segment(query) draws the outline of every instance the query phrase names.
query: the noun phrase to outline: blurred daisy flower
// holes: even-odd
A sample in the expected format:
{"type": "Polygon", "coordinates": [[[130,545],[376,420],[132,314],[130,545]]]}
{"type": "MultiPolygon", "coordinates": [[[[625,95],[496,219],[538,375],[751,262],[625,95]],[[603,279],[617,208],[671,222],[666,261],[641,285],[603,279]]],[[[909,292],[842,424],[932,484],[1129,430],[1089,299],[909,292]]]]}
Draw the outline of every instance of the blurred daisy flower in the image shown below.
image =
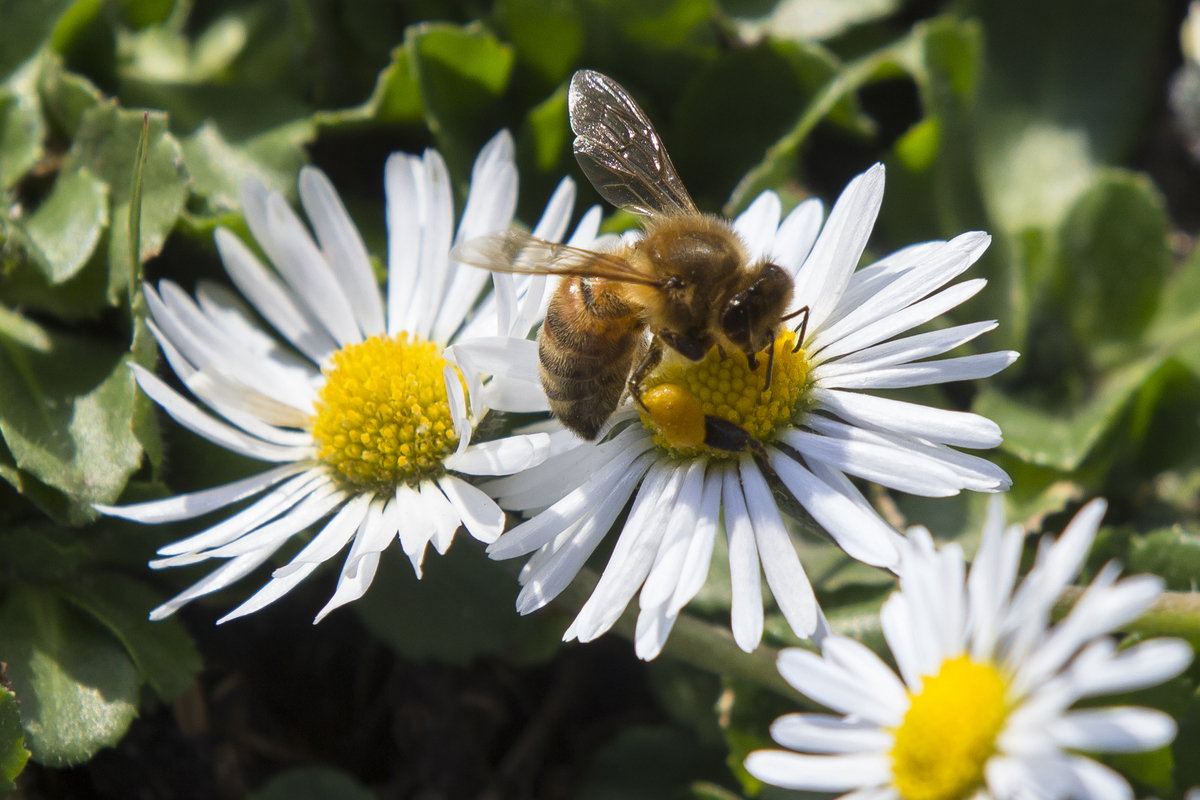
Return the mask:
{"type": "MultiPolygon", "coordinates": [[[[978,278],[943,288],[980,258],[991,238],[980,231],[908,247],[856,272],[882,202],[885,169],[879,164],[849,183],[822,227],[822,205],[815,199],[799,204],[781,223],[781,200],[766,191],[733,224],[754,258],[768,259],[795,276],[795,300],[797,329],[777,339],[770,387],[765,386],[768,358],[751,370],[744,355],[713,350],[698,364],[673,357],[642,384],[647,398],[666,395],[676,407],[692,407],[740,426],[764,445],[770,469],[808,512],[852,558],[880,567],[895,568],[902,536],[879,516],[847,476],[855,476],[906,493],[940,498],[968,490],[997,493],[1010,487],[1010,478],[991,462],[952,448],[993,448],[1002,441],[999,427],[984,417],[875,396],[869,390],[915,387],[992,376],[1016,360],[1016,352],[996,352],[929,361],[995,328],[995,321],[958,325],[896,339],[973,297],[987,282],[978,278]]],[[[693,411],[676,421],[668,408],[651,419],[628,402],[613,417],[609,435],[588,444],[563,431],[545,463],[482,486],[504,507],[533,515],[488,547],[493,558],[506,559],[534,553],[521,572],[520,613],[543,607],[567,587],[633,496],[633,504],[599,583],[564,637],[588,642],[608,631],[640,588],[636,650],[646,660],[658,655],[678,614],[705,583],[720,519],[724,520],[732,582],[731,632],[746,652],[758,646],[764,628],[760,567],[782,613],[798,636],[810,636],[820,623],[818,607],[761,464],[748,453],[735,454],[706,447],[685,422],[704,418],[693,411]]],[[[505,347],[467,343],[453,348],[472,358],[458,361],[468,375],[477,370],[503,378],[507,386],[538,385],[537,343],[510,339],[505,347]]],[[[526,308],[544,307],[543,285],[527,279],[496,295],[498,304],[526,308]]],[[[528,326],[500,332],[524,340],[528,326]]]]}
{"type": "MultiPolygon", "coordinates": [[[[145,289],[153,332],[178,379],[221,420],[199,408],[149,371],[134,366],[140,387],[181,425],[234,453],[280,466],[217,488],[137,505],[99,508],[103,513],[148,524],[192,519],[255,497],[249,505],[195,535],[162,548],[155,568],[182,566],[217,558],[225,562],[204,579],[153,611],[152,619],[166,617],[191,600],[230,585],[263,564],[292,537],[328,518],[308,543],[257,592],[220,622],[251,613],[278,599],[351,542],[334,595],[316,618],[363,595],[372,580],[382,551],[397,537],[419,576],[427,544],[444,553],[460,525],[481,542],[494,542],[504,528],[504,512],[486,495],[459,475],[502,475],[533,467],[549,454],[549,435],[539,432],[470,445],[474,423],[485,411],[476,397],[469,410],[462,375],[441,357],[445,345],[469,336],[471,325],[494,329],[494,304],[472,313],[486,288],[487,274],[449,261],[452,243],[508,227],[515,211],[518,180],[511,137],[505,130],[479,153],[457,235],[449,174],[441,155],[430,149],[421,157],[393,153],[386,166],[389,275],[386,299],[381,292],[362,239],[327,177],[314,167],[301,170],[298,191],[316,240],[283,198],[252,178],[243,184],[241,197],[247,225],[276,270],[269,270],[233,232],[220,227],[214,237],[227,273],[245,300],[218,284],[200,282],[194,299],[169,280],[145,289]]],[[[564,236],[574,201],[574,184],[564,179],[537,227],[538,235],[553,240],[564,236]]]]}
{"type": "Polygon", "coordinates": [[[1102,499],[1085,505],[1054,543],[1044,538],[1031,571],[1014,591],[1025,536],[1020,526],[1004,527],[1000,501],[991,503],[980,546],[968,576],[961,549],[953,543],[936,551],[928,531],[913,527],[900,567],[900,589],[882,606],[882,630],[899,670],[899,677],[874,653],[853,639],[830,635],[821,642],[823,655],[796,649],[782,651],[778,664],[781,675],[801,693],[845,716],[806,713],[783,716],[771,726],[774,740],[796,752],[760,751],[749,754],[744,767],[759,780],[783,787],[880,800],[961,800],[965,798],[1133,798],[1131,788],[1118,773],[1077,752],[1139,752],[1160,748],[1174,739],[1176,723],[1164,712],[1138,707],[1071,707],[1082,699],[1146,688],[1178,675],[1193,659],[1189,645],[1178,639],[1151,639],[1118,652],[1115,639],[1106,635],[1144,614],[1163,589],[1162,579],[1144,574],[1117,581],[1121,568],[1112,562],[1101,570],[1064,620],[1050,627],[1050,612],[1063,591],[1079,575],[1106,507],[1102,499]]]}

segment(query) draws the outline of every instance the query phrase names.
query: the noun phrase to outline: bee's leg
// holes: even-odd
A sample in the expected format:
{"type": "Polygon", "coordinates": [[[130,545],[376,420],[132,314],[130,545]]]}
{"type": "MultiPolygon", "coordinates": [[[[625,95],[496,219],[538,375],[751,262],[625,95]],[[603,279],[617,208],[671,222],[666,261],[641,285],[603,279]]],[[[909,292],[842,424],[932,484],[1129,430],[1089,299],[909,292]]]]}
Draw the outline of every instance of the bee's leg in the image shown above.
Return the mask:
{"type": "Polygon", "coordinates": [[[627,382],[627,391],[641,409],[650,414],[642,399],[641,390],[641,384],[652,371],[658,366],[662,359],[664,350],[662,340],[657,336],[653,336],[649,345],[641,361],[631,374],[627,382]]]}
{"type": "Polygon", "coordinates": [[[775,339],[773,339],[768,347],[767,366],[765,378],[764,389],[769,389],[772,382],[773,372],[773,368],[775,357],[775,339]]]}
{"type": "Polygon", "coordinates": [[[803,314],[803,320],[800,326],[793,350],[793,353],[797,352],[802,348],[810,315],[810,306],[805,306],[784,317],[783,320],[787,320],[803,314]]]}
{"type": "Polygon", "coordinates": [[[717,416],[705,415],[705,437],[704,444],[710,448],[732,452],[743,452],[748,450],[760,457],[769,469],[768,455],[765,446],[741,426],[717,416]]]}
{"type": "Polygon", "coordinates": [[[722,344],[717,344],[717,347],[720,360],[723,361],[727,359],[727,354],[722,344]]]}

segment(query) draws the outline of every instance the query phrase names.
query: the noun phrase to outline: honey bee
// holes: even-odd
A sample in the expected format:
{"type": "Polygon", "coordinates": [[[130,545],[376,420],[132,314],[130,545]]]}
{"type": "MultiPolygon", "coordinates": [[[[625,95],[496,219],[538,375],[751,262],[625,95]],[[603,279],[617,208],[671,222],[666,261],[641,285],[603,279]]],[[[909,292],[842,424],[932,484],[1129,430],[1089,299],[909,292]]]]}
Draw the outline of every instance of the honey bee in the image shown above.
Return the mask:
{"type": "MultiPolygon", "coordinates": [[[[500,272],[563,276],[550,301],[538,339],[541,382],[553,413],[568,429],[593,441],[627,394],[654,418],[643,399],[642,386],[670,348],[688,360],[701,361],[713,346],[744,353],[752,370],[757,368],[757,353],[768,350],[768,386],[775,342],[785,319],[804,313],[807,323],[807,308],[785,317],[795,289],[791,275],[777,264],[750,259],[747,248],[728,221],[699,211],[678,176],[660,138],[643,111],[617,82],[599,73],[582,69],[573,75],[568,96],[570,123],[575,134],[574,153],[585,175],[606,201],[647,218],[641,238],[612,252],[595,252],[549,242],[513,229],[480,237],[458,246],[450,256],[459,262],[500,272]]],[[[703,419],[703,444],[721,451],[763,450],[739,425],[708,415],[703,419]]]]}

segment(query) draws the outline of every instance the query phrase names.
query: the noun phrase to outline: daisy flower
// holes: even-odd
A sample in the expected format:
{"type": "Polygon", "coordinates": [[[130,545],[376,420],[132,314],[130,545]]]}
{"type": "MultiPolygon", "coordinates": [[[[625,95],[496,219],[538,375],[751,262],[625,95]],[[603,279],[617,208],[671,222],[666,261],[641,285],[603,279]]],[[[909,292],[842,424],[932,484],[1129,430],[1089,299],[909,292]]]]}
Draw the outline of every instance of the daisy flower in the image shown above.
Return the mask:
{"type": "MultiPolygon", "coordinates": [[[[123,507],[98,507],[103,513],[149,524],[191,519],[252,499],[247,506],[190,537],[162,548],[152,568],[175,567],[217,558],[225,562],[196,584],[153,611],[151,619],[165,618],[189,601],[227,586],[259,567],[294,536],[325,519],[318,532],[268,583],[220,622],[251,613],[281,597],[352,541],[334,595],[316,619],[361,596],[372,581],[382,551],[397,537],[419,576],[427,544],[444,553],[460,525],[481,542],[494,542],[503,530],[505,515],[492,499],[459,475],[503,475],[531,467],[548,455],[550,436],[540,432],[471,445],[473,422],[485,411],[476,396],[469,411],[462,375],[441,357],[444,346],[465,336],[465,324],[486,286],[487,274],[449,261],[451,243],[508,227],[515,211],[518,179],[511,136],[504,130],[481,151],[474,166],[469,197],[455,235],[452,190],[445,162],[435,150],[420,157],[393,153],[386,166],[389,277],[386,297],[381,293],[364,243],[329,180],[317,168],[305,167],[299,176],[299,195],[316,240],[282,196],[249,178],[240,193],[247,226],[275,269],[270,271],[232,231],[220,227],[214,237],[226,271],[246,302],[222,286],[202,281],[194,299],[170,280],[145,289],[153,332],[179,381],[221,420],[198,407],[150,372],[134,365],[139,386],[172,418],[199,435],[237,454],[277,465],[251,477],[201,492],[123,507]]],[[[574,201],[574,184],[564,179],[537,227],[538,235],[554,240],[563,237],[574,201]]],[[[495,326],[485,309],[474,323],[495,326]]]]}
{"type": "Polygon", "coordinates": [[[774,740],[796,752],[758,751],[747,756],[745,769],[764,782],[793,789],[846,794],[860,800],[962,800],[966,798],[1093,798],[1097,800],[1133,800],[1124,777],[1079,753],[1151,751],[1172,741],[1176,725],[1168,714],[1140,707],[1072,708],[1081,699],[1141,689],[1176,676],[1192,661],[1190,646],[1178,639],[1151,639],[1118,652],[1115,640],[1106,634],[1143,615],[1163,589],[1162,579],[1144,574],[1116,581],[1121,568],[1112,562],[1101,570],[1065,619],[1050,627],[1050,612],[1065,587],[1078,576],[1107,505],[1100,499],[1085,505],[1054,543],[1045,538],[1031,571],[1014,591],[1025,536],[1019,525],[1005,529],[1000,501],[991,503],[980,546],[968,577],[961,549],[955,543],[936,550],[928,531],[913,527],[900,567],[900,586],[880,612],[883,632],[899,670],[898,676],[872,651],[849,637],[829,636],[822,641],[823,655],[796,649],[782,651],[777,665],[784,678],[806,696],[845,716],[806,713],[781,716],[771,727],[774,740]]]}
{"type": "MultiPolygon", "coordinates": [[[[763,626],[760,568],[783,615],[797,635],[810,636],[820,623],[818,607],[764,472],[764,465],[850,556],[877,567],[895,567],[902,537],[877,514],[849,478],[853,475],[902,492],[934,497],[952,496],[964,489],[994,493],[1010,486],[1009,476],[990,462],[952,448],[993,448],[1002,441],[999,427],[984,417],[877,396],[868,392],[988,377],[1012,363],[1018,354],[1006,351],[928,361],[995,328],[995,320],[959,325],[896,339],[898,335],[929,322],[975,295],[987,282],[978,278],[943,288],[977,260],[991,240],[981,231],[912,246],[856,271],[882,202],[885,169],[880,164],[850,182],[822,227],[822,205],[815,199],[800,204],[781,222],[781,202],[773,192],[763,193],[733,224],[753,258],[769,259],[795,276],[793,312],[808,307],[807,322],[776,341],[771,385],[764,390],[768,358],[751,370],[744,355],[713,350],[698,364],[671,357],[643,384],[648,398],[658,392],[741,426],[765,446],[770,465],[759,464],[749,453],[733,454],[697,444],[686,423],[699,415],[673,417],[667,409],[650,419],[629,402],[613,416],[610,434],[587,444],[564,433],[545,463],[483,486],[505,508],[533,514],[488,548],[493,558],[504,559],[534,553],[522,571],[518,611],[526,614],[548,603],[567,586],[633,497],[631,508],[599,584],[564,637],[588,641],[606,632],[640,588],[636,649],[643,659],[658,655],[677,616],[705,582],[720,521],[724,519],[732,582],[731,628],[738,646],[749,652],[760,642],[763,626]]],[[[537,343],[512,340],[507,348],[490,347],[485,372],[502,376],[510,385],[538,383],[537,343]]],[[[497,291],[497,303],[517,304],[512,292],[497,291]]],[[[455,349],[473,353],[473,343],[455,349]]]]}

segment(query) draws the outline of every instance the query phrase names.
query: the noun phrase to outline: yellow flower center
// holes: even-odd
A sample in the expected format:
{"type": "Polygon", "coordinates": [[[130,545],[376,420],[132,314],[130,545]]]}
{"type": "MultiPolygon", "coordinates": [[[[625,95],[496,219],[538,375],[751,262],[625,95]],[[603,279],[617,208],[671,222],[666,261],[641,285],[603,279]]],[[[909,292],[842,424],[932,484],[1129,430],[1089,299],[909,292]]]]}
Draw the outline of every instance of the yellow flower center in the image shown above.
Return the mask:
{"type": "Polygon", "coordinates": [[[900,794],[906,800],[962,800],[972,794],[984,782],[984,766],[995,749],[995,741],[1006,718],[1005,681],[992,665],[974,663],[966,655],[944,663],[938,675],[925,678],[922,690],[911,698],[911,706],[896,731],[892,753],[894,778],[900,794]]]}
{"type": "Polygon", "coordinates": [[[403,333],[396,337],[379,336],[343,348],[333,356],[333,367],[325,369],[327,381],[321,391],[312,430],[322,460],[334,467],[345,481],[356,486],[386,489],[443,471],[442,460],[456,449],[458,441],[450,410],[443,376],[444,362],[437,345],[403,333]]]}
{"type": "Polygon", "coordinates": [[[757,369],[751,371],[744,353],[732,352],[722,358],[718,347],[713,347],[702,361],[694,363],[675,362],[659,369],[643,385],[643,400],[650,413],[642,412],[642,423],[654,432],[656,444],[675,455],[689,457],[705,453],[718,457],[730,457],[732,453],[707,446],[704,441],[706,416],[718,417],[741,427],[755,439],[769,442],[777,429],[790,423],[802,408],[810,368],[803,350],[793,352],[795,337],[790,331],[777,338],[770,386],[766,387],[767,358],[759,353],[757,369]]]}

